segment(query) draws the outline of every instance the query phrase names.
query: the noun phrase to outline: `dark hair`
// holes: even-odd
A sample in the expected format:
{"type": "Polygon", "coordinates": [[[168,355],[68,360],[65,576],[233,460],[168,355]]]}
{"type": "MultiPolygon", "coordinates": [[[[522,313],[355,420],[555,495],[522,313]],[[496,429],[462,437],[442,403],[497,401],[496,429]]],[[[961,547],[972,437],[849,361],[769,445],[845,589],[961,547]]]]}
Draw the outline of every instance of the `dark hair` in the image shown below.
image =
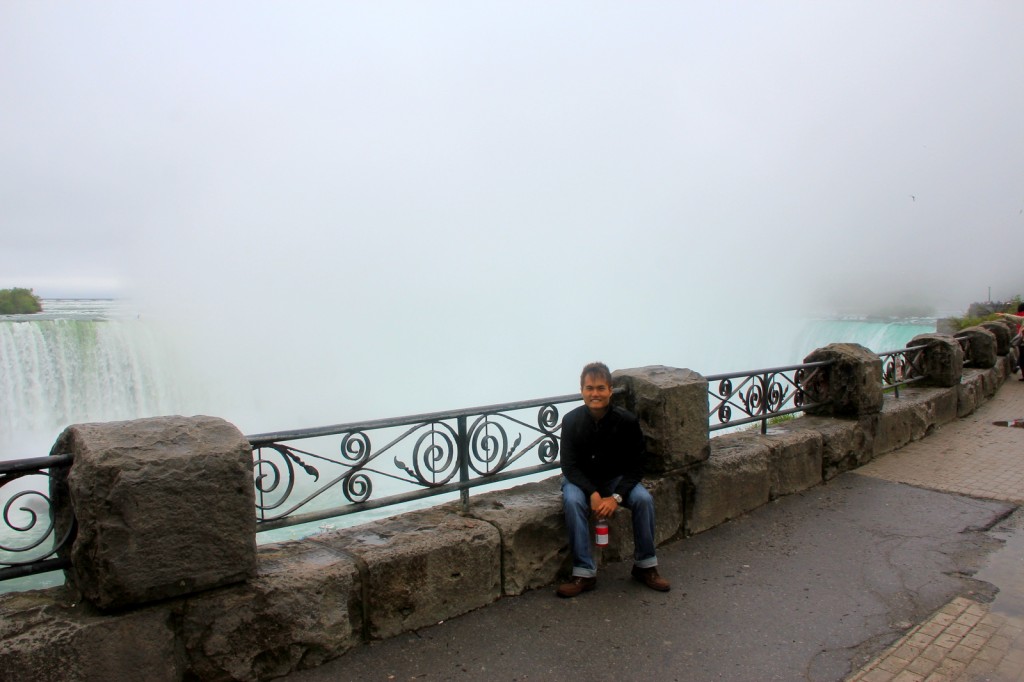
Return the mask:
{"type": "Polygon", "coordinates": [[[584,367],[580,376],[580,384],[582,388],[585,381],[586,377],[591,375],[607,381],[610,387],[612,382],[611,372],[606,364],[599,362],[591,362],[584,367]]]}
{"type": "Polygon", "coordinates": [[[1024,312],[1024,303],[1020,303],[1017,307],[1017,312],[1019,313],[1024,312]]]}

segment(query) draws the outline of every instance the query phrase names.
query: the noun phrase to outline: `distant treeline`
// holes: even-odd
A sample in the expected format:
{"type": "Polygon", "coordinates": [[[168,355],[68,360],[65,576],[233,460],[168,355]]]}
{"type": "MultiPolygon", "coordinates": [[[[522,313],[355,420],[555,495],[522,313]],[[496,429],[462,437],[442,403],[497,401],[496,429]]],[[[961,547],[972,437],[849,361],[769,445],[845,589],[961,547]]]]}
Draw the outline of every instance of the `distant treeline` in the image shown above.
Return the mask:
{"type": "Polygon", "coordinates": [[[35,295],[31,289],[21,288],[12,288],[10,289],[0,289],[0,314],[27,314],[42,312],[42,305],[40,299],[35,295]]]}

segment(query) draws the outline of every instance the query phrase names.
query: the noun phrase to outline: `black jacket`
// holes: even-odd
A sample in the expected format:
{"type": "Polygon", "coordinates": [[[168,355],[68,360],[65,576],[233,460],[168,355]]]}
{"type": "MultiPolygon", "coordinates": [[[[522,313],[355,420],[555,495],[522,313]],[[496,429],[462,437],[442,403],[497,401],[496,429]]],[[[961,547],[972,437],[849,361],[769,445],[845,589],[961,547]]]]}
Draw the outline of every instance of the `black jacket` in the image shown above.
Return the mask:
{"type": "Polygon", "coordinates": [[[643,436],[637,418],[630,412],[614,405],[598,422],[594,420],[587,407],[583,404],[565,415],[562,422],[560,457],[562,474],[571,482],[581,488],[588,498],[596,489],[604,498],[616,492],[625,499],[644,474],[646,455],[643,436]],[[619,476],[623,477],[613,491],[608,485],[619,476]]]}

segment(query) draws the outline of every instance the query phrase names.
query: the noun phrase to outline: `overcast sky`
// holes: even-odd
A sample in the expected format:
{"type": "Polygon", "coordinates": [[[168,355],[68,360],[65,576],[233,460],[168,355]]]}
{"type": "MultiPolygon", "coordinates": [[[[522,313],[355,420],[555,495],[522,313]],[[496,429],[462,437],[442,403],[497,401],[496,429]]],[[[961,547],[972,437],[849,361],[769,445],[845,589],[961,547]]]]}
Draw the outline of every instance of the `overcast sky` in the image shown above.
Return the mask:
{"type": "Polygon", "coordinates": [[[115,295],[157,305],[215,303],[220,323],[253,334],[281,334],[271,327],[284,318],[329,313],[334,322],[303,332],[351,338],[387,332],[399,347],[457,330],[468,347],[533,331],[566,348],[588,337],[596,351],[611,320],[648,335],[664,334],[658,319],[707,320],[722,308],[749,313],[783,304],[811,311],[870,308],[892,298],[958,310],[973,301],[1024,294],[1024,2],[796,2],[56,2],[0,0],[0,286],[29,286],[44,296],[115,295]]]}

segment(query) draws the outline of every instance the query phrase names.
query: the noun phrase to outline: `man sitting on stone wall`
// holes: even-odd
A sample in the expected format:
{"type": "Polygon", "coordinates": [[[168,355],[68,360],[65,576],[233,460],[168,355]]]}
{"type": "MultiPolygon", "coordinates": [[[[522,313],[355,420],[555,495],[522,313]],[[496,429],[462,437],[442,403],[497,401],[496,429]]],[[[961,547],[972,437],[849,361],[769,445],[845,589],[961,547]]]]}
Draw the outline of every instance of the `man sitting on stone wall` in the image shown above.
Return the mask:
{"type": "Polygon", "coordinates": [[[566,414],[562,422],[561,463],[564,511],[573,561],[571,580],[558,587],[557,594],[562,597],[573,597],[596,588],[596,565],[593,559],[589,521],[591,513],[598,519],[609,519],[620,505],[631,509],[634,538],[634,565],[631,576],[654,590],[668,591],[671,585],[658,574],[654,540],[655,519],[653,498],[641,483],[646,455],[643,437],[636,417],[625,409],[611,405],[612,391],[611,371],[604,363],[592,363],[584,366],[580,379],[584,404],[566,414]]]}

